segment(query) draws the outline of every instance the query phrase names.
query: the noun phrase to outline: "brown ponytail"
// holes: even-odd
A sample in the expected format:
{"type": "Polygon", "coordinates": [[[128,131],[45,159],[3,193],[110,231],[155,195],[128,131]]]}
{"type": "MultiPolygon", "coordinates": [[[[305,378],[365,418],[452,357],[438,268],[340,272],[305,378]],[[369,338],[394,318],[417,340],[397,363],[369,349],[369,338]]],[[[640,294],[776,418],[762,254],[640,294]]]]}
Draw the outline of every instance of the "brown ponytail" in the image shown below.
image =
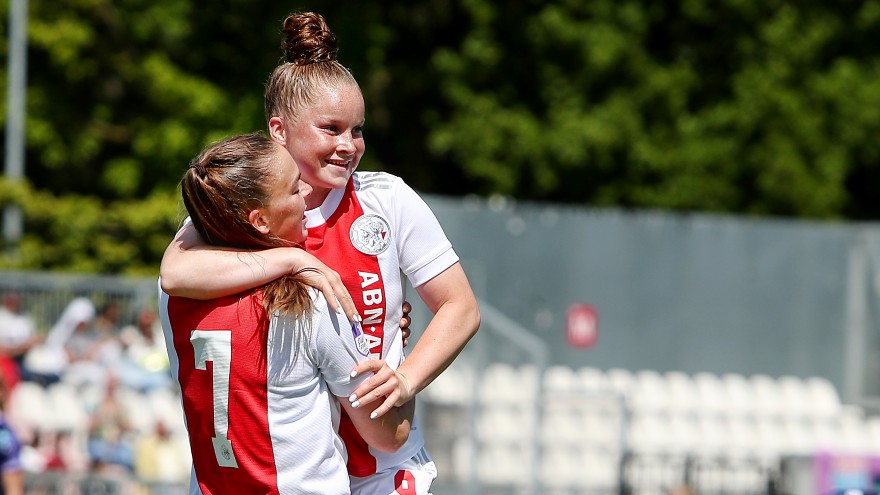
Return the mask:
{"type": "MultiPolygon", "coordinates": [[[[262,133],[253,133],[233,137],[213,144],[192,160],[181,181],[181,189],[184,204],[195,228],[208,244],[243,249],[261,249],[291,245],[288,241],[259,232],[248,220],[250,210],[269,206],[270,184],[274,181],[272,163],[279,159],[277,153],[286,152],[262,133]]],[[[302,271],[272,281],[261,288],[264,306],[268,312],[278,311],[285,314],[309,315],[313,309],[308,287],[314,287],[302,271]]]]}

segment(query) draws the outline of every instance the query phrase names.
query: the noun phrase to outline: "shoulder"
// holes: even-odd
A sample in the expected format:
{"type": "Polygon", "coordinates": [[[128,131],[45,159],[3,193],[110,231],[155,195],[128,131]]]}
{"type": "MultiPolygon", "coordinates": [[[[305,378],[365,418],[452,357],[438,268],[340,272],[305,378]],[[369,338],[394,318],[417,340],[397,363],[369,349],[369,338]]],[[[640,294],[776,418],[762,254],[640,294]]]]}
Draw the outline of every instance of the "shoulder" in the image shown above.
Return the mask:
{"type": "Polygon", "coordinates": [[[400,185],[404,185],[404,181],[400,177],[384,172],[357,172],[353,175],[354,189],[359,192],[374,190],[392,190],[400,185]]]}
{"type": "MultiPolygon", "coordinates": [[[[311,326],[337,334],[339,333],[339,320],[340,316],[331,309],[325,297],[321,291],[315,288],[309,287],[309,291],[312,301],[311,326]]],[[[318,339],[324,334],[317,332],[315,334],[318,339]]]]}

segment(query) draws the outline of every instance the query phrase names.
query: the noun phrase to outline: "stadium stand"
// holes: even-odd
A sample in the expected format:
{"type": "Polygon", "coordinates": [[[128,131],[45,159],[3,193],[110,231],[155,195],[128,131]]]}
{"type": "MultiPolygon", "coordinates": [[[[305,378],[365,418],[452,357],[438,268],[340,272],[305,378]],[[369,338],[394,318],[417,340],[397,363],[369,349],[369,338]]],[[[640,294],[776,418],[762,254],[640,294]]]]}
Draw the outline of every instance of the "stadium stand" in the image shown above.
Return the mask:
{"type": "MultiPolygon", "coordinates": [[[[807,376],[669,371],[543,364],[539,351],[525,358],[503,361],[463,355],[418,397],[428,447],[441,469],[435,493],[590,495],[665,495],[687,487],[692,493],[742,495],[750,494],[807,495],[784,492],[786,461],[831,452],[862,456],[880,456],[880,419],[858,405],[843,403],[833,384],[825,377],[807,376]]],[[[42,447],[40,438],[68,437],[72,448],[85,455],[90,415],[105,391],[95,384],[60,382],[47,385],[22,380],[12,392],[8,412],[36,448],[42,447]]],[[[176,388],[160,387],[147,390],[121,386],[114,393],[136,435],[149,435],[159,422],[168,426],[177,440],[185,442],[186,436],[176,388]]],[[[107,482],[86,466],[85,470],[30,472],[29,485],[35,492],[63,493],[68,486],[101,486],[105,493],[124,493],[127,488],[122,481],[107,482]]],[[[131,319],[146,297],[122,286],[115,295],[131,319]]],[[[164,493],[185,493],[185,480],[175,485],[163,485],[164,493]]],[[[60,312],[65,302],[60,298],[50,304],[60,312]]],[[[40,315],[48,324],[55,314],[40,315]]],[[[38,307],[50,307],[48,298],[38,307]]],[[[131,472],[130,483],[139,482],[131,472]]],[[[154,280],[147,289],[155,290],[154,280]]]]}

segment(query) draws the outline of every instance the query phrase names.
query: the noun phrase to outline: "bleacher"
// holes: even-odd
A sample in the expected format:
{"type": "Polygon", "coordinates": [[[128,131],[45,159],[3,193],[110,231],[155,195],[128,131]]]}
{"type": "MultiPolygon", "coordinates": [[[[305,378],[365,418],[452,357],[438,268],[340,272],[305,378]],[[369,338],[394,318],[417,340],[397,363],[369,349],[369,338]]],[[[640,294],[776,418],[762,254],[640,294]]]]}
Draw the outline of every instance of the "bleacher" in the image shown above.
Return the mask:
{"type": "Polygon", "coordinates": [[[663,495],[687,487],[693,494],[748,494],[788,493],[781,468],[786,459],[807,457],[827,452],[863,456],[880,456],[880,418],[868,415],[859,407],[842,404],[833,385],[826,378],[754,375],[637,371],[584,367],[548,366],[539,380],[538,369],[530,365],[515,366],[492,362],[481,372],[454,366],[422,394],[430,410],[434,405],[455,406],[461,419],[473,410],[473,438],[464,430],[453,457],[477,460],[473,472],[468,462],[453,463],[457,480],[464,484],[472,475],[486,493],[595,494],[663,495]],[[477,408],[467,403],[466,390],[478,390],[477,408]]]}
{"type": "MultiPolygon", "coordinates": [[[[429,451],[439,467],[434,494],[481,494],[614,495],[669,494],[684,487],[701,494],[813,495],[793,489],[785,461],[830,452],[863,456],[880,456],[880,420],[857,405],[843,403],[835,386],[826,377],[641,370],[584,366],[573,367],[551,363],[537,349],[538,343],[482,302],[484,320],[480,334],[456,362],[419,396],[419,412],[429,451]]],[[[36,426],[70,433],[81,449],[86,412],[100,397],[101,389],[61,383],[45,388],[22,381],[10,401],[10,416],[22,417],[36,426]]],[[[104,279],[38,277],[36,281],[4,280],[8,285],[29,287],[30,306],[48,325],[71,296],[114,297],[134,308],[155,292],[155,279],[138,284],[109,283],[104,279]]],[[[177,393],[172,389],[147,393],[122,387],[117,393],[138,433],[148,432],[159,418],[171,427],[178,441],[186,442],[177,393]]],[[[33,493],[60,493],[69,483],[81,483],[90,473],[74,475],[45,474],[29,478],[33,493]]],[[[416,313],[415,321],[424,322],[428,317],[416,313]]],[[[122,493],[112,488],[101,493],[122,493]]]]}

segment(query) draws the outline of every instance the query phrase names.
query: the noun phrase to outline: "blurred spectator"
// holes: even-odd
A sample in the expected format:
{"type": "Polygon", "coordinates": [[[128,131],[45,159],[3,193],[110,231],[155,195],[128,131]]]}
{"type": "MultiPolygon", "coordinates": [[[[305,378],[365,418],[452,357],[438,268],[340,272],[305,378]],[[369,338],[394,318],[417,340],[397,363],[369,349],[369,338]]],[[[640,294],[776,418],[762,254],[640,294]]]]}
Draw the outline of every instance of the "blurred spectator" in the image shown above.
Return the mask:
{"type": "Polygon", "coordinates": [[[22,463],[26,472],[38,474],[50,471],[67,471],[67,464],[62,453],[64,439],[70,436],[68,432],[49,430],[37,430],[32,432],[31,438],[25,439],[27,443],[23,443],[21,453],[22,463]]]}
{"type": "Polygon", "coordinates": [[[0,356],[9,360],[0,362],[0,366],[5,373],[7,385],[12,390],[19,378],[29,379],[24,368],[24,356],[36,345],[42,341],[36,331],[36,325],[30,315],[21,310],[21,296],[15,291],[10,291],[3,294],[3,304],[0,308],[0,356]]]}
{"type": "Polygon", "coordinates": [[[171,386],[170,366],[164,339],[164,334],[158,320],[156,311],[151,308],[144,308],[139,312],[135,323],[124,327],[120,332],[119,338],[124,351],[123,360],[118,367],[118,375],[122,384],[130,388],[146,391],[159,387],[171,386]]]}
{"type": "Polygon", "coordinates": [[[134,431],[117,396],[118,381],[112,374],[107,377],[103,396],[90,415],[88,439],[87,446],[93,469],[102,474],[117,474],[120,470],[128,472],[133,470],[134,452],[134,431]]]}
{"type": "Polygon", "coordinates": [[[24,357],[29,350],[41,341],[36,332],[35,324],[31,316],[23,312],[20,295],[13,290],[4,294],[2,304],[0,308],[0,356],[8,357],[12,362],[14,370],[4,367],[4,371],[7,371],[7,385],[12,388],[18,377],[22,377],[24,357]],[[14,371],[15,375],[9,375],[14,371]]]}
{"type": "Polygon", "coordinates": [[[78,331],[83,331],[91,324],[95,317],[95,306],[86,298],[80,297],[72,300],[64,310],[56,323],[49,331],[44,343],[33,347],[27,354],[24,362],[25,374],[33,380],[41,383],[45,386],[58,381],[69,364],[69,358],[65,348],[73,335],[78,331]]]}
{"type": "Polygon", "coordinates": [[[165,423],[160,420],[156,422],[154,432],[140,438],[136,444],[135,459],[135,473],[139,480],[150,487],[150,493],[156,495],[178,491],[180,486],[189,480],[192,462],[189,446],[187,442],[174,437],[165,423]]]}
{"type": "Polygon", "coordinates": [[[17,434],[6,421],[5,417],[6,403],[9,394],[5,376],[0,376],[0,492],[4,495],[24,495],[24,472],[20,457],[21,445],[17,434]]]}
{"type": "Polygon", "coordinates": [[[122,346],[119,340],[117,323],[119,316],[119,310],[118,303],[111,301],[102,306],[100,312],[89,324],[77,325],[64,345],[68,363],[62,374],[62,379],[67,382],[79,385],[89,384],[102,386],[107,382],[109,373],[114,372],[122,353],[122,346]]]}
{"type": "Polygon", "coordinates": [[[118,301],[111,300],[104,303],[100,308],[93,324],[95,332],[102,338],[117,337],[119,332],[119,320],[121,312],[118,301]]]}

